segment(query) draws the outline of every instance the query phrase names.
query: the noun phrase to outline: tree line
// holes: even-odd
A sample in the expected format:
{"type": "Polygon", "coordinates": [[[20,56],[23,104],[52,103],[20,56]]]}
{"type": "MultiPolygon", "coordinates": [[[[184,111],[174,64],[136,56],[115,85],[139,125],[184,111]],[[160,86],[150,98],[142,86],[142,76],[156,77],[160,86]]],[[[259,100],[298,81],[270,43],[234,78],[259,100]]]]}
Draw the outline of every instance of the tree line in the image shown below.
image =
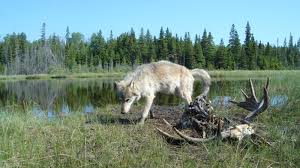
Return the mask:
{"type": "Polygon", "coordinates": [[[122,33],[115,38],[111,30],[109,38],[105,39],[101,31],[92,34],[89,40],[85,40],[83,34],[76,32],[70,32],[69,27],[66,30],[64,39],[55,34],[46,37],[46,23],[42,25],[40,39],[31,42],[28,41],[25,33],[11,33],[0,39],[0,73],[5,74],[28,74],[43,73],[74,72],[105,71],[120,70],[142,64],[160,60],[168,60],[185,66],[189,68],[221,69],[228,70],[245,69],[254,70],[259,69],[263,70],[268,69],[299,69],[300,65],[300,37],[296,43],[290,33],[288,42],[285,38],[283,44],[272,45],[269,43],[264,44],[260,41],[256,40],[251,30],[250,24],[247,22],[245,29],[245,38],[242,43],[241,40],[234,24],[233,24],[229,33],[229,40],[226,46],[222,38],[218,45],[214,42],[212,33],[204,29],[203,34],[201,35],[196,34],[193,40],[189,33],[185,33],[184,37],[179,37],[176,33],[175,35],[167,28],[164,30],[162,26],[158,37],[152,35],[149,30],[141,29],[138,36],[132,28],[129,32],[122,33]]]}

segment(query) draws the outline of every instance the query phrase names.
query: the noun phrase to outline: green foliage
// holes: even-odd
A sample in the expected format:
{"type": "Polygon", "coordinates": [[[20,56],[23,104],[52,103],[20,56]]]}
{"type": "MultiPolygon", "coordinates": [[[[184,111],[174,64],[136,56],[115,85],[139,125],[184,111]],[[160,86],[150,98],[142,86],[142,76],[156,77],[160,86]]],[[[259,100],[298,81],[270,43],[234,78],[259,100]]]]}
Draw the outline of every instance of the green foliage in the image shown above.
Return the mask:
{"type": "Polygon", "coordinates": [[[43,24],[41,30],[41,38],[32,42],[28,41],[25,33],[14,33],[6,35],[0,42],[0,64],[2,64],[2,72],[9,74],[19,74],[48,73],[53,70],[48,68],[64,68],[68,71],[79,71],[84,69],[84,71],[110,71],[125,66],[130,66],[133,68],[138,65],[161,60],[168,60],[185,66],[189,68],[224,69],[230,70],[239,69],[300,69],[300,38],[295,44],[291,33],[288,41],[285,39],[282,46],[279,45],[275,46],[268,43],[264,44],[255,40],[254,36],[251,32],[250,24],[247,22],[245,33],[245,39],[242,45],[234,23],[230,29],[228,45],[225,45],[222,41],[219,46],[214,44],[212,33],[204,30],[202,37],[196,35],[193,42],[188,32],[183,38],[178,36],[177,34],[173,35],[169,28],[165,30],[161,27],[158,38],[152,35],[148,29],[145,34],[143,27],[137,39],[134,29],[113,38],[112,30],[107,40],[102,34],[101,30],[97,33],[93,33],[90,38],[85,38],[80,32],[70,32],[69,26],[66,29],[65,40],[53,33],[48,38],[46,35],[46,23],[43,24]],[[35,68],[29,68],[28,64],[35,68]]]}
{"type": "Polygon", "coordinates": [[[235,28],[235,27],[234,23],[231,28],[229,40],[228,47],[228,66],[229,69],[239,69],[241,67],[240,62],[241,62],[240,59],[242,58],[241,55],[241,46],[239,36],[235,28]]]}
{"type": "Polygon", "coordinates": [[[194,65],[195,60],[194,62],[193,46],[189,33],[187,33],[185,34],[184,45],[184,55],[183,53],[184,59],[184,64],[187,68],[191,69],[195,66],[194,65]]]}
{"type": "Polygon", "coordinates": [[[249,22],[247,22],[246,29],[245,33],[246,35],[244,43],[244,47],[245,53],[244,58],[241,59],[246,59],[243,61],[247,64],[243,64],[243,66],[242,68],[250,69],[251,70],[256,69],[256,63],[255,59],[256,55],[256,42],[255,42],[253,34],[252,35],[251,30],[249,22]]]}
{"type": "Polygon", "coordinates": [[[229,65],[227,64],[229,64],[227,51],[224,44],[223,39],[221,39],[220,45],[219,45],[217,50],[216,52],[215,61],[214,63],[216,68],[219,69],[227,69],[229,65]]]}
{"type": "Polygon", "coordinates": [[[157,60],[167,60],[168,54],[168,48],[167,43],[165,38],[165,34],[163,29],[161,26],[158,42],[158,49],[157,60]]]}
{"type": "Polygon", "coordinates": [[[195,62],[195,66],[198,68],[204,68],[206,64],[205,59],[204,57],[202,48],[201,44],[201,40],[196,34],[194,48],[195,62]]]}
{"type": "MultiPolygon", "coordinates": [[[[288,101],[276,107],[271,107],[265,112],[259,115],[256,121],[260,129],[264,130],[263,135],[268,141],[272,142],[272,146],[261,144],[256,144],[246,137],[241,142],[233,141],[223,141],[215,140],[210,142],[193,145],[187,143],[180,146],[169,145],[155,130],[154,122],[159,119],[148,120],[143,127],[130,124],[130,120],[135,120],[138,116],[134,113],[125,117],[115,111],[121,107],[114,105],[110,105],[96,109],[94,113],[83,115],[80,108],[72,109],[68,116],[62,116],[57,113],[54,118],[47,118],[47,113],[41,113],[38,118],[31,108],[24,104],[20,107],[16,104],[4,110],[0,109],[0,161],[0,167],[271,167],[299,167],[299,124],[297,124],[299,117],[299,92],[299,71],[238,71],[223,71],[211,72],[212,76],[226,77],[225,81],[217,81],[221,87],[222,92],[216,89],[216,95],[230,95],[241,99],[237,86],[244,86],[239,81],[230,85],[227,81],[231,79],[239,79],[246,76],[261,77],[270,76],[272,84],[270,88],[270,96],[284,95],[288,97],[288,101]],[[130,119],[127,125],[125,119],[130,119]]],[[[235,106],[228,108],[217,108],[218,115],[232,117],[240,115],[242,111],[235,106]]],[[[75,94],[66,99],[74,99],[78,102],[84,101],[76,92],[86,95],[86,91],[72,86],[75,94]]],[[[142,110],[141,105],[133,108],[135,112],[142,110]]],[[[259,80],[254,80],[259,84],[264,83],[259,80]]],[[[95,97],[100,97],[96,93],[95,97]]]]}

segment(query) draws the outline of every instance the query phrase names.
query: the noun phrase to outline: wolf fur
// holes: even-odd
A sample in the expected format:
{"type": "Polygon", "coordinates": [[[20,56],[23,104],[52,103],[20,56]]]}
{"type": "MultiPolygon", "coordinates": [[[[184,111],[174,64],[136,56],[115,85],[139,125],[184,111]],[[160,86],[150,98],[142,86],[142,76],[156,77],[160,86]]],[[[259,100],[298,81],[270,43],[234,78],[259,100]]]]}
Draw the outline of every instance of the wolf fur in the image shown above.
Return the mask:
{"type": "Polygon", "coordinates": [[[203,90],[202,95],[206,95],[209,91],[211,80],[210,76],[205,70],[201,69],[196,69],[190,70],[183,66],[173,63],[166,61],[161,61],[142,65],[137,67],[135,71],[130,73],[122,80],[116,83],[119,95],[122,102],[121,113],[128,113],[133,102],[138,100],[142,97],[146,97],[146,104],[144,108],[142,116],[139,123],[143,124],[145,120],[148,115],[154,99],[157,92],[165,93],[170,94],[175,94],[185,99],[188,104],[192,103],[193,85],[195,78],[203,81],[203,90]]]}

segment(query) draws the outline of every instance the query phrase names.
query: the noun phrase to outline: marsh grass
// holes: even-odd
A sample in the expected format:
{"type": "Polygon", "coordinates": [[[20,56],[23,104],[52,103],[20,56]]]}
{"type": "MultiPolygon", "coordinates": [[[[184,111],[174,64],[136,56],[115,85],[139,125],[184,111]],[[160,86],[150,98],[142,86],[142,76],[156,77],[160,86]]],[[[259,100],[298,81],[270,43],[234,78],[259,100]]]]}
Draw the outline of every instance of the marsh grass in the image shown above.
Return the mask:
{"type": "Polygon", "coordinates": [[[286,75],[292,75],[292,76],[300,74],[300,71],[298,70],[233,70],[229,71],[219,70],[216,70],[212,71],[208,71],[212,78],[214,78],[219,77],[217,78],[224,77],[234,78],[239,77],[268,77],[282,77],[286,75]]]}
{"type": "MultiPolygon", "coordinates": [[[[118,113],[119,107],[108,105],[107,107],[99,109],[94,113],[90,114],[83,114],[80,112],[75,112],[71,115],[66,117],[60,117],[50,120],[46,117],[40,117],[34,116],[31,107],[23,107],[23,109],[13,106],[0,110],[0,167],[36,167],[299,167],[300,163],[300,138],[299,134],[300,124],[299,120],[300,116],[300,83],[299,75],[292,72],[279,77],[284,80],[271,80],[270,87],[270,94],[283,94],[288,95],[288,103],[281,107],[274,107],[270,108],[259,116],[256,122],[264,131],[266,137],[274,144],[271,146],[253,144],[250,139],[246,138],[243,142],[231,141],[223,141],[217,140],[195,146],[196,145],[185,144],[181,146],[176,146],[168,144],[155,130],[154,125],[147,121],[143,127],[132,124],[138,115],[130,115],[124,116],[118,113]]],[[[219,115],[224,116],[233,115],[239,113],[246,113],[235,107],[225,109],[220,108],[215,110],[219,115]]],[[[134,107],[139,111],[141,106],[134,107]]]]}

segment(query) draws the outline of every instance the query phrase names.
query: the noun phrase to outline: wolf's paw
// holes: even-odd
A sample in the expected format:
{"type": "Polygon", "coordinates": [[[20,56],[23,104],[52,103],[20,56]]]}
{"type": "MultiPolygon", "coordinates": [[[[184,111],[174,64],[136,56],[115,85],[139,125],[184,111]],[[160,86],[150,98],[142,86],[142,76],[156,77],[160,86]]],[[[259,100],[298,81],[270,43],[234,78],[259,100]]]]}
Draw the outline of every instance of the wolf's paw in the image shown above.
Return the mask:
{"type": "Polygon", "coordinates": [[[140,125],[144,125],[145,119],[141,118],[137,124],[140,125]]]}

